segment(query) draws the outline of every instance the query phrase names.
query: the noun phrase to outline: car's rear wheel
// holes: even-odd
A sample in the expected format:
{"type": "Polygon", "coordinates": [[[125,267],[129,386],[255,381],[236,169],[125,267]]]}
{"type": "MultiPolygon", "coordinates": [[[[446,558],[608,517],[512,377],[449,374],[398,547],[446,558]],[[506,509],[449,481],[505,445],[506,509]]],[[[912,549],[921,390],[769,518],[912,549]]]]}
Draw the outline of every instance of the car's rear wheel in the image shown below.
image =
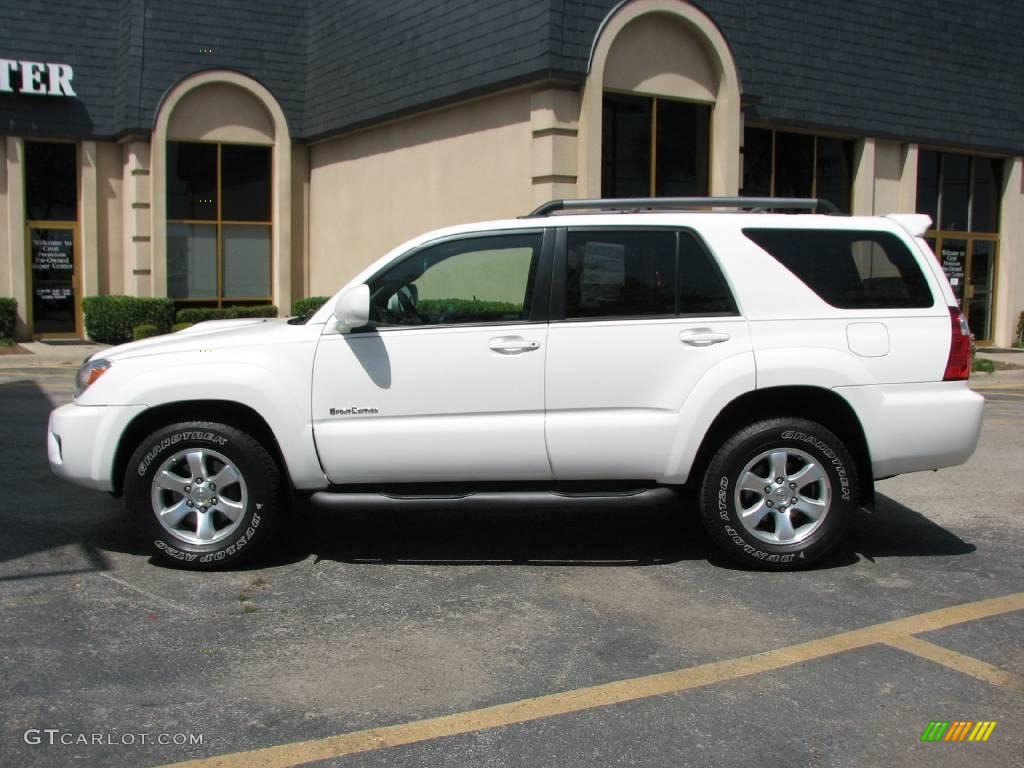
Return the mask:
{"type": "Polygon", "coordinates": [[[703,479],[700,502],[704,525],[713,539],[731,559],[748,566],[772,569],[798,568],[822,556],[840,539],[858,508],[859,489],[854,460],[841,440],[822,425],[800,418],[776,418],[758,422],[740,430],[724,442],[712,458],[703,479]]]}
{"type": "Polygon", "coordinates": [[[209,569],[235,565],[254,555],[268,541],[284,498],[281,473],[271,454],[259,441],[237,427],[211,422],[189,422],[171,425],[154,432],[141,443],[129,461],[124,484],[126,506],[161,560],[184,568],[209,569]]]}

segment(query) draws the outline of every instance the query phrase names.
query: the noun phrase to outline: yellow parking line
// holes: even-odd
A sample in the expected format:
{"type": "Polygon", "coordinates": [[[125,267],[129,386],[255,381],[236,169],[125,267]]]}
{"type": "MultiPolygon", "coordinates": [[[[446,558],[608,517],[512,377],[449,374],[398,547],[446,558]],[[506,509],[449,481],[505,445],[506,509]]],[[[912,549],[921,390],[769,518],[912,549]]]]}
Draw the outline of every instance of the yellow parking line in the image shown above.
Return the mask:
{"type": "Polygon", "coordinates": [[[1009,689],[1014,692],[1024,694],[1024,678],[1014,673],[925,640],[908,635],[887,640],[885,644],[927,659],[989,683],[1009,689]]]}
{"type": "Polygon", "coordinates": [[[748,656],[536,697],[454,714],[316,739],[177,763],[163,768],[281,768],[509,725],[677,692],[771,671],[840,653],[882,643],[891,643],[912,634],[926,632],[1024,609],[1024,592],[945,608],[748,656]]]}

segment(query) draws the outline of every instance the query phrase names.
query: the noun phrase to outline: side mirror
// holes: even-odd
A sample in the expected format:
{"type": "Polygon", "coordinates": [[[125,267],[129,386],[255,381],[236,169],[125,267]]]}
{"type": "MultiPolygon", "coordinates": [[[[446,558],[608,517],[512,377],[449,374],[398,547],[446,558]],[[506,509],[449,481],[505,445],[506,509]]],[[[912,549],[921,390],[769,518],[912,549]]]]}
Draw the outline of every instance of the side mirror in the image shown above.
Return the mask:
{"type": "Polygon", "coordinates": [[[348,289],[341,293],[335,304],[334,315],[336,321],[343,332],[366,325],[369,318],[369,309],[370,295],[368,285],[362,284],[348,289]]]}

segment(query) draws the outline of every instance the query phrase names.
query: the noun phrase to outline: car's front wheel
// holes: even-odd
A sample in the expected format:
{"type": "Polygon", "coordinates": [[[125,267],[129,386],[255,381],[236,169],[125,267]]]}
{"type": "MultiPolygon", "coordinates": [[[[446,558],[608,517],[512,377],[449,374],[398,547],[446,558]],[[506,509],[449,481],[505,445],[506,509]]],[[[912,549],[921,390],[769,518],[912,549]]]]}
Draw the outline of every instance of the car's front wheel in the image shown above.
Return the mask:
{"type": "Polygon", "coordinates": [[[197,421],[171,425],[154,432],[139,445],[128,464],[123,488],[127,510],[146,535],[159,559],[183,568],[212,569],[238,564],[254,554],[267,543],[284,497],[280,470],[270,453],[259,441],[240,429],[224,424],[197,421]]]}
{"type": "Polygon", "coordinates": [[[797,418],[777,418],[760,421],[737,432],[724,442],[712,458],[703,479],[700,501],[703,522],[710,535],[731,559],[748,566],[772,569],[798,568],[822,556],[840,539],[858,508],[859,490],[855,463],[847,448],[835,434],[816,422],[797,418]]]}

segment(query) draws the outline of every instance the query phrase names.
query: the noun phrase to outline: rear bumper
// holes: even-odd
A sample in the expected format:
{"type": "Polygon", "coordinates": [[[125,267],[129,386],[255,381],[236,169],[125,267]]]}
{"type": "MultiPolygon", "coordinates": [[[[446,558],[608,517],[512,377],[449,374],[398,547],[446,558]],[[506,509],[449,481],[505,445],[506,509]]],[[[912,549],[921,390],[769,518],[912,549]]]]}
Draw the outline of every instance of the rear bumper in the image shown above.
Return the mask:
{"type": "Polygon", "coordinates": [[[962,464],[972,455],[977,446],[982,424],[984,398],[970,389],[966,382],[935,382],[910,384],[840,387],[835,390],[850,403],[861,420],[871,457],[874,478],[879,478],[910,472],[936,469],[962,464]]]}
{"type": "Polygon", "coordinates": [[[121,435],[132,419],[147,408],[143,405],[121,406],[82,406],[73,403],[59,407],[50,413],[47,438],[49,464],[55,474],[78,485],[104,491],[113,491],[112,473],[114,457],[121,435]]]}

